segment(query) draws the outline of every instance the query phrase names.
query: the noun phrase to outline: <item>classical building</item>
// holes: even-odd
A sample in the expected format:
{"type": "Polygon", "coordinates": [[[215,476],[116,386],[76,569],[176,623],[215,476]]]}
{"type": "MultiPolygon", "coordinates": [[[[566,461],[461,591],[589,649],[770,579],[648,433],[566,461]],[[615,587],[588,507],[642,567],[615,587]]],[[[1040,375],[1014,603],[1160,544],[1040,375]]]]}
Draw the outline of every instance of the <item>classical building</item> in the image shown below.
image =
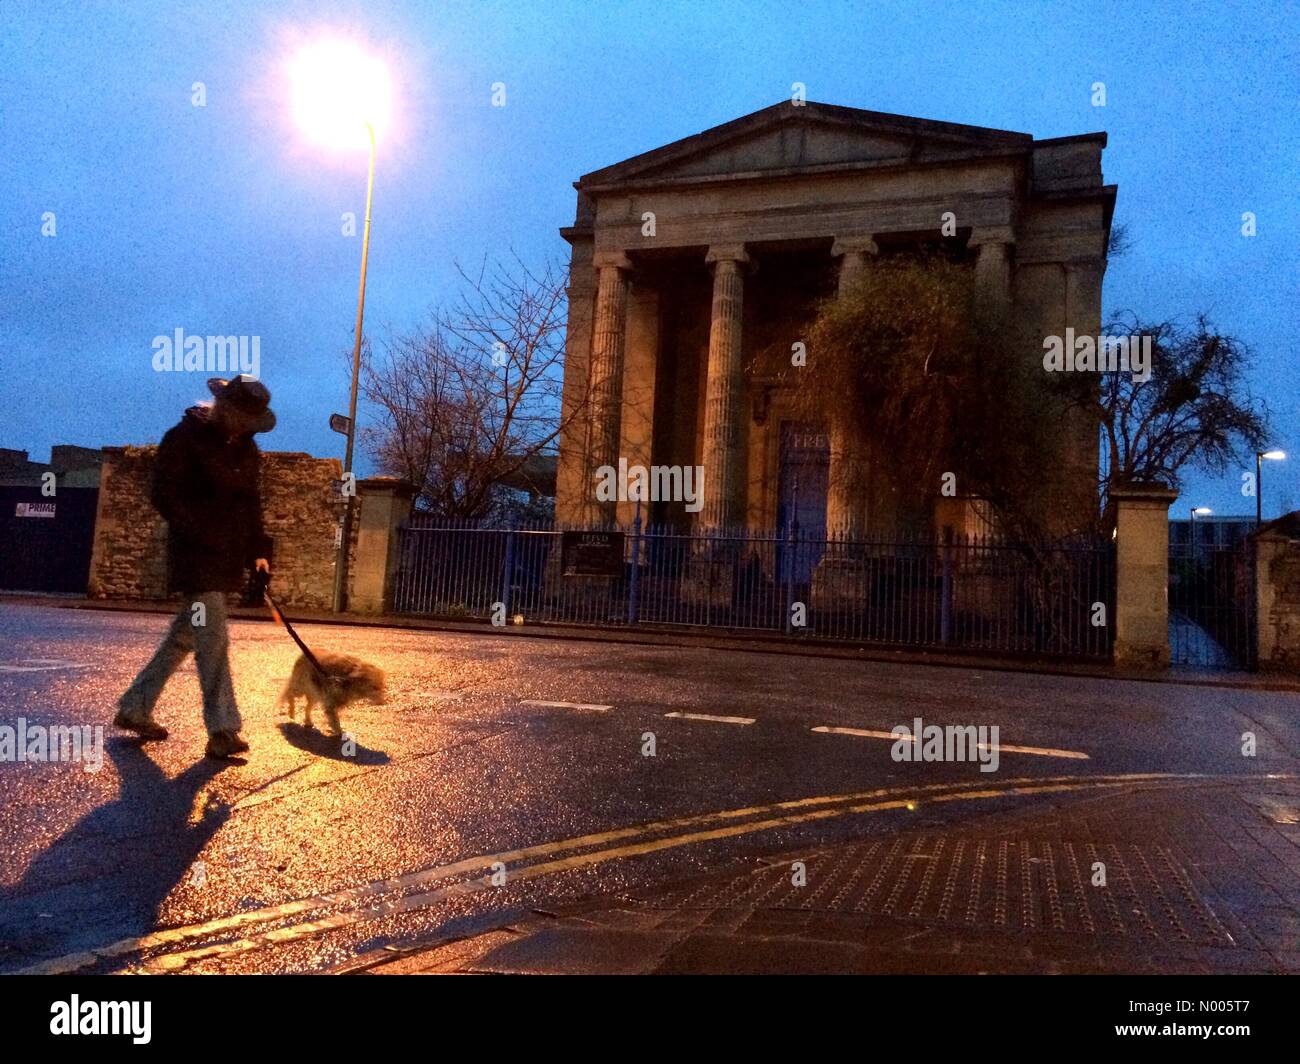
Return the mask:
{"type": "MultiPolygon", "coordinates": [[[[1026,134],[813,103],[785,102],[582,176],[578,182],[576,222],[561,233],[573,247],[565,376],[565,416],[557,481],[557,519],[564,523],[632,522],[635,503],[600,500],[595,493],[596,471],[605,466],[701,466],[705,472],[702,506],[653,502],[642,519],[710,527],[782,528],[796,518],[803,530],[859,531],[893,520],[866,458],[839,443],[826,426],[794,418],[780,387],[752,371],[746,356],[819,298],[830,296],[872,257],[939,242],[973,269],[977,303],[1037,336],[1098,334],[1107,246],[1116,188],[1102,183],[1103,132],[1040,140],[1026,134]]],[[[1095,491],[1097,428],[1077,420],[1063,426],[1072,460],[1061,476],[1077,483],[1081,497],[1095,491]]],[[[1041,372],[1042,347],[1027,352],[1027,367],[1041,372]]]]}

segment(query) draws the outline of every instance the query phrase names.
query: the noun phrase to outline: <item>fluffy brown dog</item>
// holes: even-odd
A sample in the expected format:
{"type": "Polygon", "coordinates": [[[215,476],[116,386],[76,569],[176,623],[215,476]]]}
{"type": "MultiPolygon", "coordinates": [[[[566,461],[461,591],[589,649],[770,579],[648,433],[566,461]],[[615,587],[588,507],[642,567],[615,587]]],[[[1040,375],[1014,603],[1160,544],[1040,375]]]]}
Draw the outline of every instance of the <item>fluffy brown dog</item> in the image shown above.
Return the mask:
{"type": "Polygon", "coordinates": [[[294,718],[297,698],[302,696],[306,701],[304,721],[307,726],[312,725],[311,714],[313,703],[320,703],[323,707],[334,735],[342,734],[337,711],[350,703],[363,700],[382,705],[386,700],[386,683],[384,674],[379,668],[347,655],[317,652],[316,657],[327,676],[322,678],[305,655],[300,655],[280,700],[287,705],[289,718],[294,718]]]}

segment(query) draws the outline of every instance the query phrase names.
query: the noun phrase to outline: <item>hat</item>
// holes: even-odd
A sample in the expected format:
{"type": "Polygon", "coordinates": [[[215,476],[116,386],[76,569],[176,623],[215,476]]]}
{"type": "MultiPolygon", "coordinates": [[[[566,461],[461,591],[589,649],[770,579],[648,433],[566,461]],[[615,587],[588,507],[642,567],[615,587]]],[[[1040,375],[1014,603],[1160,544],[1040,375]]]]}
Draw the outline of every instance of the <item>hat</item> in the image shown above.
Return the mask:
{"type": "Polygon", "coordinates": [[[270,392],[257,378],[242,374],[228,380],[213,377],[207,381],[208,388],[217,400],[248,416],[253,423],[252,433],[270,432],[275,426],[277,418],[269,408],[270,392]]]}

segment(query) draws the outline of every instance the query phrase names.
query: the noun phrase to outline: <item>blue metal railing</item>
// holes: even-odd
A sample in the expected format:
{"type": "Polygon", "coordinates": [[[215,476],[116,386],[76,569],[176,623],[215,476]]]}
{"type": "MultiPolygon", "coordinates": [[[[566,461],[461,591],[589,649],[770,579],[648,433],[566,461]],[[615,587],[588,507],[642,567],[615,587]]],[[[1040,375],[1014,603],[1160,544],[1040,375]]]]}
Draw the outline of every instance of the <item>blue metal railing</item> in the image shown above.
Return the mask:
{"type": "Polygon", "coordinates": [[[796,531],[688,530],[636,523],[626,530],[620,576],[562,576],[562,528],[544,524],[501,527],[473,521],[415,516],[401,531],[400,559],[392,602],[396,612],[509,623],[518,615],[527,623],[704,627],[896,646],[930,647],[1097,658],[1109,657],[1114,606],[1114,549],[1109,541],[1075,539],[1039,544],[1012,543],[994,537],[898,535],[876,539],[808,538],[796,531]]]}

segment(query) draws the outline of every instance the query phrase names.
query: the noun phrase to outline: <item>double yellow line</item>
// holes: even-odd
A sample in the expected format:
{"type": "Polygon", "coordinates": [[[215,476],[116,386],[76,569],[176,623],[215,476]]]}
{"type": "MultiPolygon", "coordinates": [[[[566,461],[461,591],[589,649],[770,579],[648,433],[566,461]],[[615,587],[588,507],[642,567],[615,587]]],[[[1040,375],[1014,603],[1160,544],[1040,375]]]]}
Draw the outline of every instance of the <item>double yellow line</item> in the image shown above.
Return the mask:
{"type": "Polygon", "coordinates": [[[145,971],[177,971],[198,960],[235,954],[309,937],[376,918],[425,908],[450,898],[497,887],[503,866],[506,884],[654,852],[834,818],[951,803],[1145,785],[1291,780],[1295,775],[1215,776],[1203,774],[1146,773],[1087,777],[1020,778],[993,784],[983,781],[885,788],[840,795],[819,796],[644,823],[457,861],[352,888],[122,940],[94,950],[57,958],[24,970],[23,974],[62,974],[110,960],[252,928],[323,909],[342,909],[315,919],[275,928],[233,941],[160,954],[130,967],[145,971]],[[478,873],[476,877],[412,893],[403,892],[478,873]]]}

